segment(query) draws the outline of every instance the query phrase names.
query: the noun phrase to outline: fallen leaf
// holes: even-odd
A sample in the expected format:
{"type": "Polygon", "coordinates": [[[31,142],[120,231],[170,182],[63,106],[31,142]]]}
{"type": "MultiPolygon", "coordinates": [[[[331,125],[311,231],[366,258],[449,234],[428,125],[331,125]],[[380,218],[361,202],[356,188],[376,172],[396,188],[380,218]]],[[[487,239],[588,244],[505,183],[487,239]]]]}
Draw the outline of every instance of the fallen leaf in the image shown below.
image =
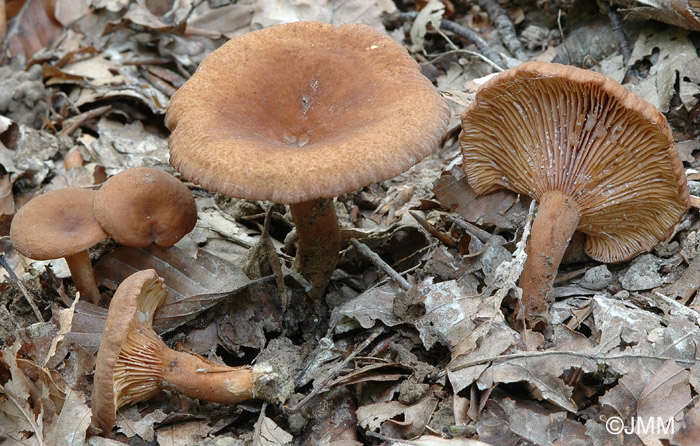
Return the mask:
{"type": "Polygon", "coordinates": [[[283,446],[292,441],[293,436],[284,430],[271,419],[265,416],[260,424],[260,435],[255,439],[254,446],[283,446]]]}
{"type": "Polygon", "coordinates": [[[524,441],[529,443],[536,444],[548,445],[559,439],[563,426],[567,419],[566,411],[553,410],[534,402],[516,400],[506,396],[499,392],[494,392],[486,404],[486,408],[477,422],[477,430],[480,439],[493,444],[514,446],[524,441]]]}
{"type": "Polygon", "coordinates": [[[331,0],[259,0],[251,22],[254,27],[267,27],[282,23],[287,23],[297,21],[320,21],[337,25],[345,23],[362,23],[380,31],[386,31],[380,17],[385,13],[395,12],[396,8],[392,0],[363,0],[347,1],[339,3],[331,0]]]}
{"type": "Polygon", "coordinates": [[[510,230],[514,230],[523,226],[528,213],[528,209],[531,199],[506,190],[499,190],[481,196],[477,195],[469,185],[465,175],[460,166],[456,166],[448,172],[444,172],[435,185],[433,192],[438,200],[445,209],[457,213],[470,222],[479,225],[488,225],[510,230]]]}
{"type": "Polygon", "coordinates": [[[7,28],[8,32],[2,45],[3,53],[0,60],[6,57],[5,49],[9,51],[10,58],[22,53],[28,60],[39,51],[50,46],[63,32],[63,26],[56,20],[51,2],[44,0],[23,0],[23,5],[15,16],[7,16],[7,28]]]}
{"type": "Polygon", "coordinates": [[[429,396],[412,405],[406,405],[397,401],[380,402],[359,407],[356,412],[359,426],[372,431],[379,431],[383,434],[392,437],[400,436],[410,438],[421,434],[430,418],[437,404],[437,398],[434,396],[429,396]],[[400,424],[394,419],[401,416],[402,420],[400,424]]]}

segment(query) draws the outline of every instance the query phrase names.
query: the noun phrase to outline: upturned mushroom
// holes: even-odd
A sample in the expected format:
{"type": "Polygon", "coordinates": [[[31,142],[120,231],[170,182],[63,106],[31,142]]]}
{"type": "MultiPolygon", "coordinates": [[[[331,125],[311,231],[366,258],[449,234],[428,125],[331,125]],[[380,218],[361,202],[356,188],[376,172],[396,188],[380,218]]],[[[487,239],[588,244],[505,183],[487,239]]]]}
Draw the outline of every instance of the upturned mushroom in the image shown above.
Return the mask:
{"type": "Polygon", "coordinates": [[[295,22],[248,33],[228,42],[205,58],[196,72],[173,96],[167,114],[167,126],[173,132],[170,141],[170,162],[184,177],[209,189],[232,197],[289,204],[298,235],[296,267],[313,285],[312,295],[322,294],[337,263],[342,242],[332,198],[400,174],[432,152],[444,136],[449,119],[447,105],[404,48],[389,37],[361,24],[330,25],[318,22],[295,22]]]}
{"type": "Polygon", "coordinates": [[[46,260],[65,258],[76,288],[84,299],[96,304],[100,302],[100,295],[87,249],[108,237],[95,219],[93,210],[96,191],[79,188],[66,188],[47,192],[34,198],[21,207],[13,219],[10,230],[10,237],[15,249],[26,257],[37,260],[46,260]]]}
{"type": "Polygon", "coordinates": [[[125,170],[108,179],[96,194],[94,208],[95,217],[106,233],[119,243],[128,246],[145,247],[154,243],[163,247],[172,246],[195,227],[197,219],[197,211],[194,199],[188,188],[179,180],[165,171],[149,167],[138,167],[125,170]]]}
{"type": "Polygon", "coordinates": [[[587,235],[585,251],[593,259],[604,262],[620,262],[651,249],[671,235],[676,224],[689,208],[689,194],[682,165],[665,117],[653,106],[602,74],[563,65],[539,62],[528,62],[502,73],[482,86],[473,102],[462,115],[463,132],[460,139],[465,171],[470,185],[481,195],[503,187],[530,196],[540,202],[526,251],[528,255],[519,283],[523,291],[522,308],[528,325],[542,327],[547,309],[546,296],[550,290],[563,254],[576,228],[587,235]]]}
{"type": "Polygon", "coordinates": [[[216,363],[199,356],[173,350],[167,347],[152,329],[153,314],[164,302],[167,292],[162,280],[154,270],[144,270],[130,276],[120,284],[112,299],[97,357],[92,402],[93,424],[105,433],[111,431],[116,419],[116,412],[122,406],[147,400],[164,388],[174,389],[189,397],[227,404],[233,404],[256,397],[255,382],[261,375],[250,367],[230,367],[216,363]]]}

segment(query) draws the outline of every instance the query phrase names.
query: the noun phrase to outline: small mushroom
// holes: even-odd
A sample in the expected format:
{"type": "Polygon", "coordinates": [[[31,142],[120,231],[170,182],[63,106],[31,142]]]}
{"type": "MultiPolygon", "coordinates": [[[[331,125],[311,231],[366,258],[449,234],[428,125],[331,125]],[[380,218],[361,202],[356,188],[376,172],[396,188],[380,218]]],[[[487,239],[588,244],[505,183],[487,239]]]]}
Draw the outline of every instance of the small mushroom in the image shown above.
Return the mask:
{"type": "Polygon", "coordinates": [[[318,22],[295,22],[248,33],[231,40],[205,58],[196,72],[173,96],[166,116],[168,128],[173,132],[170,141],[170,162],[184,177],[209,189],[232,197],[289,204],[298,235],[296,267],[314,285],[310,295],[322,295],[337,263],[342,242],[332,198],[400,174],[431,153],[444,136],[449,119],[449,111],[446,104],[405,49],[386,35],[360,24],[331,25],[318,22]]]}
{"type": "Polygon", "coordinates": [[[167,347],[152,329],[153,314],[164,302],[167,292],[162,280],[154,270],[144,270],[131,275],[120,284],[111,301],[105,327],[97,357],[92,402],[93,424],[105,433],[110,432],[115,422],[117,410],[122,406],[147,400],[164,388],[174,389],[190,397],[225,404],[235,404],[255,397],[256,372],[250,367],[230,367],[218,364],[199,356],[173,350],[167,347]]]}
{"type": "Polygon", "coordinates": [[[127,246],[144,247],[154,244],[165,247],[172,246],[194,228],[197,220],[197,211],[194,199],[188,188],[175,177],[159,169],[148,167],[139,167],[125,170],[106,181],[97,193],[94,209],[95,217],[106,233],[119,243],[127,246]]]}
{"type": "Polygon", "coordinates": [[[676,224],[688,209],[690,199],[682,164],[665,117],[653,106],[602,74],[563,65],[539,62],[528,62],[502,73],[482,86],[473,102],[462,115],[463,132],[460,139],[465,171],[470,185],[481,195],[503,187],[530,196],[540,202],[526,251],[528,255],[520,280],[523,296],[522,306],[528,325],[541,327],[547,309],[546,300],[564,252],[576,228],[587,235],[585,251],[593,259],[607,263],[624,261],[652,248],[672,234],[676,224]]]}
{"type": "Polygon", "coordinates": [[[108,237],[95,219],[93,210],[96,191],[79,188],[66,188],[47,192],[34,198],[24,205],[14,216],[10,230],[10,237],[15,249],[26,257],[37,260],[48,260],[64,257],[67,263],[75,286],[83,298],[95,304],[99,303],[100,295],[95,279],[91,262],[88,253],[89,248],[108,237]]]}

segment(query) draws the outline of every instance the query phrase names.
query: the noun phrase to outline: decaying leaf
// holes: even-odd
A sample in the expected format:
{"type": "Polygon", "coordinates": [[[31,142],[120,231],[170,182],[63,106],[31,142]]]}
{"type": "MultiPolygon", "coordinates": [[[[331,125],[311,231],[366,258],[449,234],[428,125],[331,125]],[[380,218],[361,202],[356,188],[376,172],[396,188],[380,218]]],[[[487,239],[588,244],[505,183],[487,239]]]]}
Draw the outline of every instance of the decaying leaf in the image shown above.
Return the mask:
{"type": "Polygon", "coordinates": [[[470,222],[480,225],[492,225],[500,228],[512,230],[522,227],[527,216],[527,210],[531,201],[530,197],[519,195],[507,190],[499,190],[479,197],[468,184],[464,173],[461,167],[456,167],[442,175],[435,185],[433,192],[444,208],[460,215],[470,222]]]}
{"type": "Polygon", "coordinates": [[[410,438],[421,434],[430,418],[437,404],[437,399],[433,396],[428,396],[417,403],[409,406],[396,401],[382,402],[360,407],[357,410],[358,424],[367,430],[378,431],[393,438],[410,438]],[[393,420],[401,414],[403,419],[400,423],[395,420],[393,420]]]}
{"type": "MultiPolygon", "coordinates": [[[[237,290],[248,285],[249,281],[240,269],[229,263],[224,281],[218,261],[209,259],[206,253],[201,252],[198,262],[175,247],[163,248],[154,246],[145,249],[128,247],[120,247],[102,259],[95,267],[96,277],[99,283],[113,290],[127,277],[137,271],[152,268],[163,278],[168,294],[166,301],[156,314],[153,325],[156,332],[160,334],[169,332],[191,320],[233,294],[237,290]]],[[[107,309],[83,302],[79,302],[76,308],[70,339],[90,351],[96,351],[99,345],[107,313],[107,309]]]]}
{"type": "Polygon", "coordinates": [[[384,31],[384,26],[380,18],[382,13],[392,13],[396,8],[392,0],[359,0],[342,2],[338,3],[330,0],[260,0],[252,21],[253,26],[268,27],[276,24],[304,20],[321,21],[337,25],[352,22],[365,24],[379,30],[384,31]]]}
{"type": "Polygon", "coordinates": [[[630,64],[646,59],[653,59],[654,63],[648,76],[637,84],[624,84],[632,91],[654,105],[660,110],[664,112],[668,111],[678,77],[680,89],[679,93],[686,110],[690,110],[698,101],[696,96],[700,91],[700,76],[697,72],[700,68],[700,60],[693,44],[688,36],[688,32],[680,29],[676,29],[661,33],[653,26],[648,26],[640,33],[633,50],[630,64]]]}
{"type": "Polygon", "coordinates": [[[255,440],[255,446],[283,446],[290,442],[293,438],[292,436],[278,425],[271,419],[265,416],[261,421],[259,430],[260,434],[255,440]]]}

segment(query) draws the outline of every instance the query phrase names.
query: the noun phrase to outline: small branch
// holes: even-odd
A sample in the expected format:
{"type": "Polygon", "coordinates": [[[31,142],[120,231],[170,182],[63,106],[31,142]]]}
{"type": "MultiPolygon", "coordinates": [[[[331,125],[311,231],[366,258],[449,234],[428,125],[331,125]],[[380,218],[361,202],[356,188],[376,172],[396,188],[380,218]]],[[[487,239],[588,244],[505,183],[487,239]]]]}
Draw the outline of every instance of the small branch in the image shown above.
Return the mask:
{"type": "Polygon", "coordinates": [[[626,66],[631,57],[631,49],[629,41],[624,31],[620,15],[615,8],[609,7],[607,13],[609,18],[614,32],[617,38],[623,57],[623,65],[626,66]]]}
{"type": "Polygon", "coordinates": [[[461,370],[466,368],[489,363],[501,363],[516,359],[537,358],[563,355],[592,360],[598,362],[604,362],[612,360],[637,359],[648,359],[662,361],[666,361],[670,359],[682,364],[693,365],[698,362],[695,360],[687,360],[669,357],[630,353],[613,355],[608,356],[604,355],[589,354],[573,351],[561,351],[547,350],[545,351],[533,351],[510,354],[478,359],[460,364],[449,368],[449,371],[453,372],[461,370]]]}
{"type": "Polygon", "coordinates": [[[9,276],[9,281],[17,285],[32,309],[35,315],[40,322],[44,322],[44,320],[39,309],[35,303],[31,294],[24,284],[16,275],[7,262],[6,258],[4,254],[0,254],[0,264],[7,272],[9,276]]]}
{"type": "Polygon", "coordinates": [[[568,58],[568,64],[571,65],[572,63],[572,59],[566,40],[561,23],[561,10],[560,8],[558,12],[557,23],[558,27],[561,37],[564,48],[568,58]]]}
{"type": "Polygon", "coordinates": [[[389,265],[377,254],[364,244],[353,238],[350,242],[360,254],[366,258],[376,266],[386,273],[397,285],[405,291],[412,289],[410,283],[405,279],[389,265]]]}
{"type": "Polygon", "coordinates": [[[700,313],[692,309],[661,293],[655,291],[649,297],[654,300],[658,303],[663,303],[669,306],[674,310],[683,315],[692,319],[696,324],[700,325],[700,313]]]}
{"type": "MultiPolygon", "coordinates": [[[[441,53],[429,59],[429,63],[433,63],[437,61],[446,56],[454,54],[463,54],[479,58],[491,66],[497,71],[501,72],[505,71],[505,70],[486,57],[481,54],[477,52],[464,49],[460,49],[456,50],[452,50],[441,53]]],[[[427,63],[424,62],[420,64],[427,63]]]]}
{"type": "Polygon", "coordinates": [[[444,233],[431,225],[428,221],[419,214],[413,211],[409,211],[410,215],[427,231],[448,247],[454,248],[458,246],[458,242],[448,235],[449,234],[444,233]]]}
{"type": "Polygon", "coordinates": [[[262,425],[264,420],[266,416],[266,411],[268,403],[267,402],[263,402],[258,419],[255,424],[254,429],[254,433],[253,442],[254,446],[257,446],[263,444],[261,440],[261,435],[262,425]]]}
{"type": "Polygon", "coordinates": [[[8,50],[10,41],[14,35],[16,35],[19,29],[24,14],[28,9],[33,0],[26,0],[18,12],[11,21],[13,22],[11,28],[9,29],[6,28],[6,33],[2,41],[2,45],[0,48],[0,61],[6,60],[8,50]]]}
{"type": "Polygon", "coordinates": [[[527,61],[530,59],[524,51],[521,43],[516,34],[515,28],[510,18],[504,8],[495,0],[479,0],[479,5],[488,12],[491,22],[497,29],[506,48],[520,61],[527,61]]]}
{"type": "Polygon", "coordinates": [[[478,238],[482,243],[486,243],[494,238],[494,236],[488,232],[465,220],[460,216],[452,215],[448,215],[448,219],[472,236],[478,238]]]}
{"type": "MultiPolygon", "coordinates": [[[[450,20],[442,19],[440,25],[443,30],[449,31],[462,38],[474,44],[480,52],[502,70],[503,62],[500,56],[490,48],[486,41],[474,31],[450,20]]],[[[403,20],[414,20],[418,16],[418,12],[408,12],[400,13],[398,17],[403,20]]]]}
{"type": "MultiPolygon", "coordinates": [[[[378,336],[384,332],[384,328],[380,327],[372,333],[351,353],[335,367],[334,367],[318,386],[316,387],[307,395],[293,407],[289,408],[289,412],[296,412],[312,398],[318,394],[326,390],[326,387],[331,380],[353,359],[373,342],[378,336]]],[[[351,239],[352,242],[357,240],[351,239]]]]}
{"type": "Polygon", "coordinates": [[[85,112],[71,118],[65,122],[61,131],[57,135],[59,138],[65,136],[69,136],[77,129],[87,120],[95,118],[104,114],[111,110],[113,108],[109,105],[105,105],[85,112]]]}

